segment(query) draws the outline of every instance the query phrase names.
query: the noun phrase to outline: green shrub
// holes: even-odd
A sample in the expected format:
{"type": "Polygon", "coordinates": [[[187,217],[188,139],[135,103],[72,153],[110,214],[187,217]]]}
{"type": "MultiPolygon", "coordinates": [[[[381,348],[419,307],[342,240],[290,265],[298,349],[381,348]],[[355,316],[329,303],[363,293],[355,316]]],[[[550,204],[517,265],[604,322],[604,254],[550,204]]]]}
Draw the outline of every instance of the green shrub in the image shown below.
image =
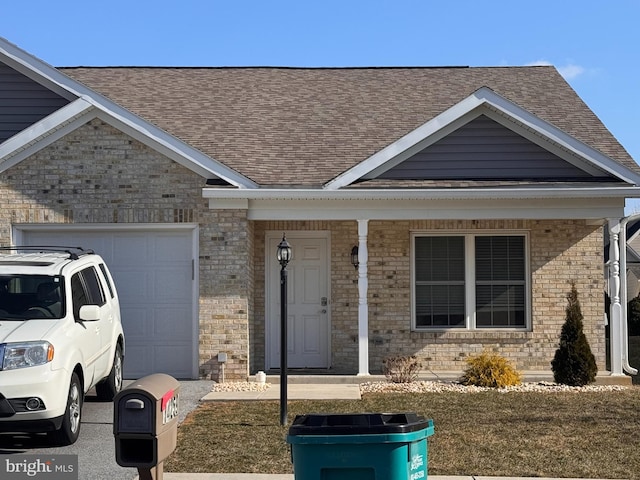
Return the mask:
{"type": "Polygon", "coordinates": [[[383,360],[384,374],[389,381],[395,383],[410,383],[416,380],[421,365],[415,356],[391,356],[393,357],[388,357],[383,360]]]}
{"type": "Polygon", "coordinates": [[[566,308],[566,319],[561,331],[559,348],[557,349],[551,364],[555,382],[572,386],[582,386],[594,382],[597,372],[597,367],[595,359],[583,329],[583,317],[575,284],[572,284],[571,292],[567,295],[568,304],[566,308]]]}
{"type": "Polygon", "coordinates": [[[472,385],[484,387],[501,388],[517,385],[521,383],[521,375],[511,364],[508,360],[497,354],[488,352],[484,352],[478,356],[469,357],[466,361],[467,367],[459,381],[465,385],[472,385]]]}

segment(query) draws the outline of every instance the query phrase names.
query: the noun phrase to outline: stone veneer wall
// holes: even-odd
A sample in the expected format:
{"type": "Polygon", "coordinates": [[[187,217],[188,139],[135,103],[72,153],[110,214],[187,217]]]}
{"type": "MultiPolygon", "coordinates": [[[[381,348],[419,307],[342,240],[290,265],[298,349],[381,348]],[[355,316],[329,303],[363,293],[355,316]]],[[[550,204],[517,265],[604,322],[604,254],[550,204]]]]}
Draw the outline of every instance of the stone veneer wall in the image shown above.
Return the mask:
{"type": "MultiPolygon", "coordinates": [[[[369,251],[369,342],[370,373],[381,373],[383,358],[393,355],[416,355],[426,369],[437,371],[462,371],[467,357],[489,349],[506,356],[521,370],[536,371],[550,371],[550,363],[557,347],[561,327],[565,319],[566,297],[572,281],[576,283],[584,317],[585,332],[598,363],[599,370],[605,370],[604,293],[602,227],[589,225],[580,220],[451,221],[369,221],[368,247],[369,251]],[[504,229],[528,232],[529,236],[532,314],[532,331],[480,331],[411,332],[410,236],[413,231],[435,231],[458,232],[480,230],[487,231],[504,229]]],[[[332,369],[337,373],[355,374],[358,370],[358,300],[357,275],[348,258],[352,247],[358,242],[356,221],[335,222],[256,222],[256,291],[255,318],[252,323],[251,349],[254,356],[252,370],[262,369],[264,361],[264,231],[331,230],[331,325],[332,369]]]]}
{"type": "Polygon", "coordinates": [[[12,223],[69,224],[195,223],[199,225],[200,267],[200,313],[199,376],[218,378],[217,354],[222,351],[229,353],[226,371],[226,379],[246,379],[248,372],[249,317],[252,313],[253,269],[252,225],[243,210],[212,211],[202,195],[205,179],[101,121],[95,119],[6,171],[0,179],[0,244],[10,244],[12,223]]]}

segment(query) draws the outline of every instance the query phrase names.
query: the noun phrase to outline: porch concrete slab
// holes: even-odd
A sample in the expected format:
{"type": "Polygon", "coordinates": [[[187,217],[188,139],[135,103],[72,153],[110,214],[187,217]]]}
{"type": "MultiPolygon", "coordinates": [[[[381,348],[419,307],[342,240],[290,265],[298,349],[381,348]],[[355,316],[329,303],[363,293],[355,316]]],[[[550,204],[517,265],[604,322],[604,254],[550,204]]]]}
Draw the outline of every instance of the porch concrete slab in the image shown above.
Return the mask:
{"type": "MultiPolygon", "coordinates": [[[[290,400],[357,400],[361,399],[360,388],[358,383],[351,384],[321,383],[297,383],[287,384],[287,398],[290,400]]],[[[278,400],[280,397],[280,386],[277,384],[273,384],[263,391],[211,391],[202,398],[202,402],[222,401],[278,400]]]]}

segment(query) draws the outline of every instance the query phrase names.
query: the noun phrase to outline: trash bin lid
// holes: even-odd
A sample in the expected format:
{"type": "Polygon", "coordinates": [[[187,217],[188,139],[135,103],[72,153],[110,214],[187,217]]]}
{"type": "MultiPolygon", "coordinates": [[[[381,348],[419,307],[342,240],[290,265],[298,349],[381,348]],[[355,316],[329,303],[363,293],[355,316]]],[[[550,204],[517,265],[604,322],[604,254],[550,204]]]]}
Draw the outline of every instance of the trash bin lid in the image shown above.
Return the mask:
{"type": "Polygon", "coordinates": [[[374,434],[407,433],[425,429],[433,423],[412,412],[405,413],[373,413],[351,414],[308,414],[296,416],[289,430],[289,436],[306,435],[359,435],[374,434]]]}

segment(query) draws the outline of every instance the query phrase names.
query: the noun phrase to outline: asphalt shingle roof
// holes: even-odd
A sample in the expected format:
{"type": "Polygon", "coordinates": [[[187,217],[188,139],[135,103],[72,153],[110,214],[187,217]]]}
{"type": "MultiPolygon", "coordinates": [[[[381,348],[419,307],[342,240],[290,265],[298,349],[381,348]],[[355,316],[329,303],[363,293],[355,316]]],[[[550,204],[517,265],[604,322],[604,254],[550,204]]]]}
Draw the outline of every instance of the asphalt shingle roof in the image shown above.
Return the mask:
{"type": "Polygon", "coordinates": [[[73,67],[59,70],[263,186],[287,185],[317,187],[322,185],[485,86],[615,160],[638,172],[638,166],[614,137],[553,67],[393,68],[297,68],[253,67],[204,68],[136,67],[73,67]]]}

